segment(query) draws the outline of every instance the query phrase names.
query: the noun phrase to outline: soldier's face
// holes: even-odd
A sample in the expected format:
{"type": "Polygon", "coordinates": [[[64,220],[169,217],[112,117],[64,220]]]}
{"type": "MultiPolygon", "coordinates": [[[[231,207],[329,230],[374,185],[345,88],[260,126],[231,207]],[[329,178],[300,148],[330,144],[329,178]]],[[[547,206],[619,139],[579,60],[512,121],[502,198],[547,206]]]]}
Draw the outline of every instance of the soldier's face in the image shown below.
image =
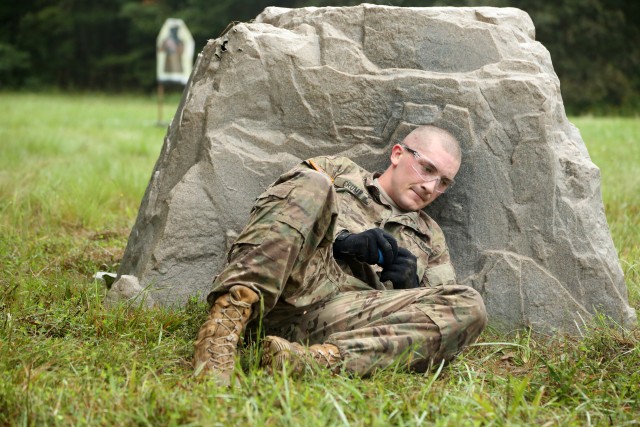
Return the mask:
{"type": "Polygon", "coordinates": [[[409,211],[416,211],[422,209],[431,203],[442,194],[443,184],[453,180],[460,166],[460,161],[451,154],[444,150],[436,138],[429,141],[415,139],[403,142],[407,148],[397,144],[392,148],[389,185],[384,189],[400,208],[409,211]]]}

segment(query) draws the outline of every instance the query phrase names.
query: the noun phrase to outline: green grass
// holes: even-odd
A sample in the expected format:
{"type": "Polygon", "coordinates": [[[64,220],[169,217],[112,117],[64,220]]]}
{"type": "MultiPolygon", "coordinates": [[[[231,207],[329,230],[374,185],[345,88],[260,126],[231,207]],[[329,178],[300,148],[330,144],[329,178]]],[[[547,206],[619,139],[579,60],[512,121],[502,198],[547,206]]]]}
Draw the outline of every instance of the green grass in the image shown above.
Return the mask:
{"type": "MultiPolygon", "coordinates": [[[[640,423],[640,333],[613,329],[601,321],[586,332],[584,339],[540,337],[523,331],[505,336],[489,330],[453,364],[424,375],[385,371],[367,379],[335,377],[324,374],[294,380],[285,375],[273,378],[254,368],[258,348],[248,345],[239,361],[245,369],[231,390],[191,379],[192,341],[206,313],[206,307],[194,300],[179,310],[103,307],[104,289],[89,278],[95,271],[116,269],[154,163],[160,151],[165,129],[155,126],[157,112],[154,100],[138,97],[2,94],[0,101],[0,266],[0,425],[330,425],[384,426],[389,425],[636,425],[640,423]]],[[[637,119],[575,118],[595,163],[601,167],[604,201],[614,241],[619,252],[634,308],[640,309],[640,244],[640,180],[640,124],[637,119]]],[[[164,112],[168,117],[178,103],[174,98],[164,112]]]]}
{"type": "Polygon", "coordinates": [[[0,160],[0,207],[14,229],[24,231],[39,227],[57,230],[60,226],[92,229],[128,226],[138,206],[154,162],[158,155],[166,128],[155,126],[156,106],[149,100],[141,98],[119,98],[103,96],[51,97],[32,95],[16,95],[2,94],[0,101],[3,111],[0,130],[2,153],[0,160]]]}

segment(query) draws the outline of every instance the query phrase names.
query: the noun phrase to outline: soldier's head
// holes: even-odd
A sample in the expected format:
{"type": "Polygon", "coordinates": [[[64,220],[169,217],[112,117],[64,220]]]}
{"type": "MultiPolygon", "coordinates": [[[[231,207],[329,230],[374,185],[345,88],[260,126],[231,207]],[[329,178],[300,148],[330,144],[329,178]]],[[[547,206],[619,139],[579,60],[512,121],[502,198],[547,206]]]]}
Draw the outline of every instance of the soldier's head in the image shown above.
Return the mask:
{"type": "Polygon", "coordinates": [[[445,130],[434,126],[429,125],[419,127],[414,130],[399,144],[393,146],[390,158],[391,164],[379,178],[379,184],[400,208],[409,211],[416,211],[424,208],[452,186],[461,163],[461,150],[459,142],[452,134],[445,130]]]}

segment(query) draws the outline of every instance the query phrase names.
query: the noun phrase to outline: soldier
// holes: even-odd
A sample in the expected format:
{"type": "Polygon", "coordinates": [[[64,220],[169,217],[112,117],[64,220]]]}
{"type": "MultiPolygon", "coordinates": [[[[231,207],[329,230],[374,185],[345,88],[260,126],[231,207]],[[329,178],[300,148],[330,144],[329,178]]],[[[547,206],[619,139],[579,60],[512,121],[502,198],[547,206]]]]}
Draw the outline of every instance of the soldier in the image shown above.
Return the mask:
{"type": "Polygon", "coordinates": [[[459,142],[448,132],[435,126],[420,126],[392,148],[389,167],[382,173],[371,174],[348,159],[337,157],[318,157],[307,160],[282,176],[257,198],[248,223],[231,248],[227,266],[216,279],[208,300],[212,306],[208,318],[199,331],[195,344],[195,375],[212,375],[219,384],[228,384],[234,367],[238,343],[247,325],[261,318],[263,328],[268,334],[263,343],[262,365],[275,370],[288,363],[294,372],[301,371],[311,359],[327,369],[363,375],[398,362],[409,370],[425,371],[434,364],[450,360],[481,333],[486,323],[486,311],[481,297],[474,289],[457,284],[442,230],[422,209],[452,186],[461,162],[459,142]]]}

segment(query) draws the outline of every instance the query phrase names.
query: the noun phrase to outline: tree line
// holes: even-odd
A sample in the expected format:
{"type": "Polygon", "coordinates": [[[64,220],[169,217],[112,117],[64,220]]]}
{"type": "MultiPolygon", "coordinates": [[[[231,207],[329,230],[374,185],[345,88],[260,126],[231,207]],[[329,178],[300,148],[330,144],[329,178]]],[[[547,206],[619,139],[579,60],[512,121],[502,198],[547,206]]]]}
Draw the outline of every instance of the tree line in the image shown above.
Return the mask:
{"type": "MultiPolygon", "coordinates": [[[[155,44],[158,33],[165,19],[171,17],[184,19],[196,42],[196,52],[200,51],[209,40],[218,37],[233,21],[248,22],[268,6],[292,7],[356,5],[361,1],[344,0],[148,0],[22,0],[18,2],[2,2],[0,9],[0,89],[18,89],[39,90],[46,89],[150,92],[155,86],[155,44]]],[[[573,114],[588,113],[636,114],[640,109],[640,33],[637,18],[640,11],[640,2],[624,0],[560,0],[553,2],[546,0],[420,0],[369,0],[367,2],[397,6],[480,6],[517,7],[529,13],[536,27],[536,38],[550,51],[555,70],[560,79],[563,98],[568,112],[573,114]]]]}

